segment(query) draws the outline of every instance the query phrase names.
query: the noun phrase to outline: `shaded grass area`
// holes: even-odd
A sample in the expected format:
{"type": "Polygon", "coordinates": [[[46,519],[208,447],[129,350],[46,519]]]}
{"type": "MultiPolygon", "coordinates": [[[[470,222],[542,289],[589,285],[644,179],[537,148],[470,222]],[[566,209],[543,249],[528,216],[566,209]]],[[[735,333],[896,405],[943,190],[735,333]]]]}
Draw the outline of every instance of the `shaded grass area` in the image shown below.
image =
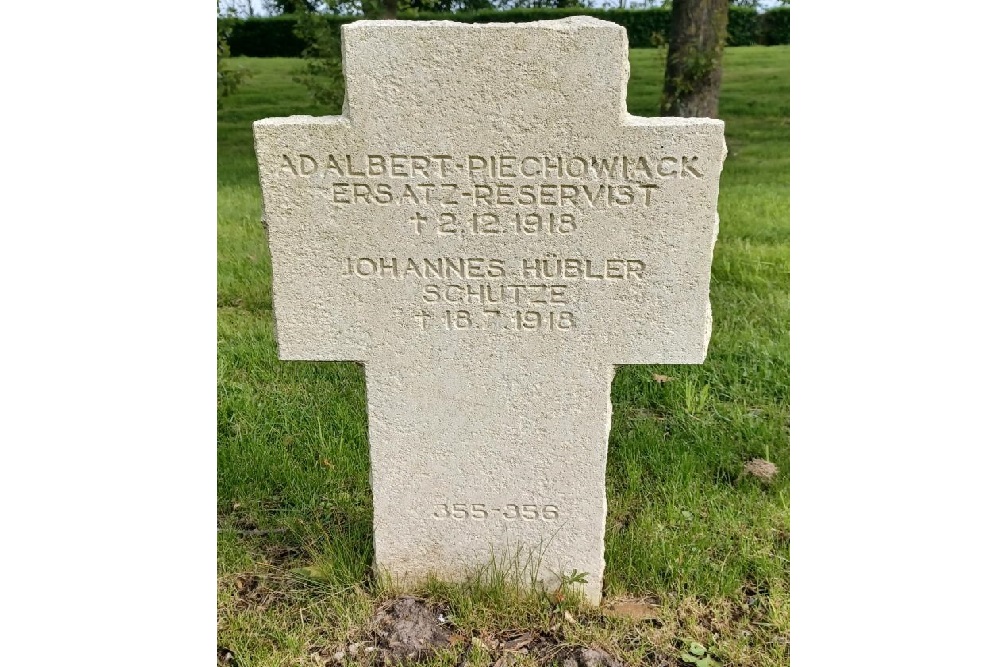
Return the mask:
{"type": "MultiPolygon", "coordinates": [[[[720,114],[725,121],[729,155],[724,168],[719,205],[721,222],[711,285],[715,323],[708,358],[703,366],[628,366],[619,368],[612,389],[613,421],[609,444],[606,597],[649,597],[659,605],[655,622],[622,619],[541,593],[519,594],[508,589],[504,572],[486,572],[481,580],[464,585],[430,584],[422,593],[446,605],[455,632],[468,639],[516,627],[544,631],[569,644],[600,646],[628,664],[677,664],[689,641],[701,642],[722,665],[785,665],[788,660],[788,491],[789,47],[746,47],[727,50],[720,114]],[[781,472],[770,484],[743,473],[743,463],[754,458],[770,459],[781,472]]],[[[218,118],[218,500],[219,641],[241,665],[321,664],[340,647],[364,641],[376,607],[394,593],[391,585],[371,580],[372,532],[363,368],[353,363],[278,362],[273,334],[268,250],[260,219],[260,200],[250,123],[266,116],[340,113],[317,107],[291,78],[298,61],[287,59],[233,59],[254,73],[246,85],[225,101],[218,118]]],[[[637,115],[656,115],[663,74],[662,50],[633,50],[628,106],[637,115]]],[[[432,660],[432,664],[492,664],[499,656],[458,644],[432,660]]],[[[362,651],[347,662],[373,662],[379,655],[362,651]]],[[[528,655],[512,664],[536,664],[528,655]]]]}

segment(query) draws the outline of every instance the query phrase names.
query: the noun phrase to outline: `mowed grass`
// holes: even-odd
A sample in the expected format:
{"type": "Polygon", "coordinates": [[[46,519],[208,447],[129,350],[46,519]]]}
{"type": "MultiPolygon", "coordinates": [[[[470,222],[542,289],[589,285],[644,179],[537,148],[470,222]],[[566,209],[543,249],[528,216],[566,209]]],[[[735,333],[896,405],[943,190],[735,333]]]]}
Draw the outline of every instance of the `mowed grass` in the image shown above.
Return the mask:
{"type": "MultiPolygon", "coordinates": [[[[627,664],[676,664],[691,641],[701,642],[719,665],[784,665],[788,664],[789,600],[789,47],[741,47],[727,50],[720,108],[729,147],[719,202],[721,225],[713,266],[712,293],[714,332],[704,366],[629,366],[619,368],[611,391],[614,411],[609,447],[606,600],[646,596],[659,605],[657,621],[637,622],[541,594],[517,594],[497,575],[464,585],[429,584],[420,593],[446,606],[458,637],[495,636],[510,628],[535,629],[565,643],[601,647],[627,664]],[[742,472],[745,461],[764,457],[778,466],[779,475],[769,484],[742,472]]],[[[394,591],[371,577],[372,519],[363,367],[350,363],[277,362],[271,309],[269,256],[260,218],[260,195],[251,132],[252,120],[270,116],[340,113],[313,105],[305,89],[290,79],[299,62],[289,59],[233,59],[254,75],[234,96],[225,99],[218,116],[218,553],[219,647],[231,651],[239,665],[333,664],[331,656],[353,642],[364,642],[375,610],[394,591]]],[[[663,51],[633,50],[628,102],[631,113],[656,116],[663,74],[663,51]]],[[[498,656],[460,642],[431,660],[433,664],[493,665],[498,656]]],[[[373,662],[378,654],[361,652],[346,662],[373,662]]],[[[509,664],[537,664],[529,655],[509,664]]]]}

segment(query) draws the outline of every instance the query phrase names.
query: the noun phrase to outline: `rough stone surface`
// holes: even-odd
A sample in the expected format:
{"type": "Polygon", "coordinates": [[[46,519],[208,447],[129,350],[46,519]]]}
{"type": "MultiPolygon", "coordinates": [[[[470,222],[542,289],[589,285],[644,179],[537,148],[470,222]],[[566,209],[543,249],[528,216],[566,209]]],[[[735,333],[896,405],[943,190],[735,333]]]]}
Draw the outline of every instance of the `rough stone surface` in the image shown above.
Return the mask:
{"type": "Polygon", "coordinates": [[[273,297],[281,360],[356,360],[366,364],[376,564],[398,580],[459,577],[486,563],[518,567],[552,587],[573,570],[588,573],[584,592],[595,602],[600,600],[604,566],[606,452],[611,413],[609,391],[616,364],[703,362],[710,334],[709,275],[717,228],[716,203],[724,154],[723,122],[709,119],[639,118],[625,112],[628,59],[626,31],[613,23],[581,17],[523,24],[462,24],[447,22],[357,21],[342,28],[347,99],[341,116],[264,119],[253,124],[273,268],[273,297]]]}

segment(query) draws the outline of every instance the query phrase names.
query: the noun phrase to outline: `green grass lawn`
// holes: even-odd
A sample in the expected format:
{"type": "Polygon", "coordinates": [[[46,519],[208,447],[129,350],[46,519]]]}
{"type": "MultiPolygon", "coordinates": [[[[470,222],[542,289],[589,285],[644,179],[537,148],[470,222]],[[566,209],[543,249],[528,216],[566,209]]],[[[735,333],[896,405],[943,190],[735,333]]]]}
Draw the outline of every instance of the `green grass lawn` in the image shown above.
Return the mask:
{"type": "MultiPolygon", "coordinates": [[[[710,285],[715,327],[704,366],[628,366],[619,368],[611,391],[614,413],[609,446],[606,600],[645,597],[659,605],[656,620],[639,622],[541,594],[519,594],[491,579],[462,585],[429,584],[421,594],[445,606],[460,638],[499,636],[509,629],[534,629],[567,644],[600,646],[628,664],[676,664],[692,640],[703,644],[718,665],[786,665],[788,661],[789,604],[789,47],[744,47],[727,49],[720,109],[729,148],[718,201],[721,223],[710,285]],[[770,459],[781,471],[771,484],[741,473],[752,458],[770,459]]],[[[371,578],[372,522],[363,367],[352,363],[277,362],[271,309],[269,256],[263,228],[250,122],[267,116],[340,113],[313,105],[305,88],[291,81],[296,59],[233,59],[254,74],[236,94],[225,99],[218,116],[218,552],[219,646],[231,651],[240,666],[334,664],[329,655],[364,640],[374,611],[393,592],[371,578]]],[[[662,51],[632,50],[628,105],[634,115],[656,115],[663,74],[662,51]]],[[[464,653],[470,665],[492,665],[499,656],[464,642],[442,652],[432,664],[456,665],[464,653]]],[[[347,662],[373,662],[378,654],[361,652],[347,662]]],[[[529,655],[506,664],[537,664],[529,655]]]]}

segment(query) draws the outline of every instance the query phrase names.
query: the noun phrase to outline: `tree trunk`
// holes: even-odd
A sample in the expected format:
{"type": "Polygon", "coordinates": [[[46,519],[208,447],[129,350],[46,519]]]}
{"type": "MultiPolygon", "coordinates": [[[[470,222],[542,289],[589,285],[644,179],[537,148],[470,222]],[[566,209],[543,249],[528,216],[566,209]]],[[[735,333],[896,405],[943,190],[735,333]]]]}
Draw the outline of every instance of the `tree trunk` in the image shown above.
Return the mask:
{"type": "Polygon", "coordinates": [[[396,19],[398,12],[398,0],[384,0],[383,6],[384,10],[383,19],[396,19]]]}
{"type": "Polygon", "coordinates": [[[718,117],[718,101],[722,75],[722,61],[727,32],[729,0],[674,0],[672,7],[671,24],[663,94],[661,98],[661,115],[688,117],[718,117]]]}

